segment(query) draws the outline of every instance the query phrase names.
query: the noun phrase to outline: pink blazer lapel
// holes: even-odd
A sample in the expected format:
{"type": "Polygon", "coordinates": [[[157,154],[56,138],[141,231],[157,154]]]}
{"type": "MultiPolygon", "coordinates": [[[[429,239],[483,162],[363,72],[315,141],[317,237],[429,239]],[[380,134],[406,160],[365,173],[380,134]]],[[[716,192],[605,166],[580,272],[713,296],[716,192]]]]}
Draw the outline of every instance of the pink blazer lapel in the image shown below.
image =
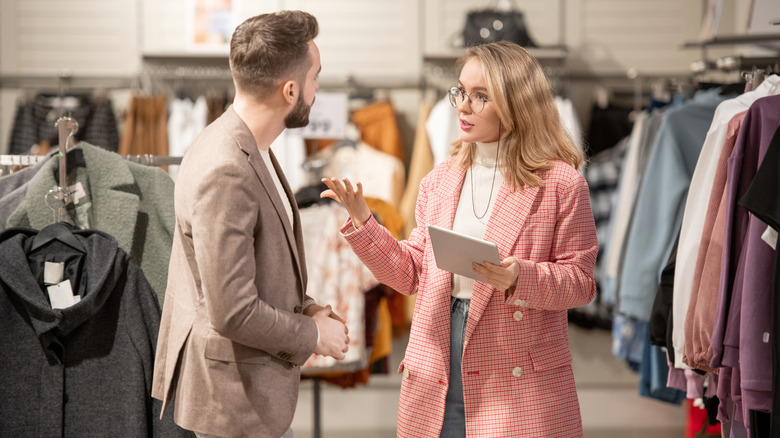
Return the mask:
{"type": "MultiPolygon", "coordinates": [[[[442,359],[448,370],[449,362],[450,326],[450,302],[452,283],[452,277],[451,273],[437,268],[434,262],[431,267],[429,284],[441,285],[440,289],[432,290],[426,299],[433,313],[431,320],[433,328],[431,335],[435,337],[436,345],[442,346],[442,359]]],[[[437,197],[428,201],[435,204],[435,208],[431,209],[432,217],[427,218],[430,224],[436,225],[451,230],[465,175],[465,168],[458,167],[453,164],[449,171],[445,172],[436,192],[430,195],[437,197]]]]}
{"type": "MultiPolygon", "coordinates": [[[[510,190],[506,182],[502,182],[486,228],[484,239],[497,243],[499,255],[502,260],[510,255],[520,235],[521,230],[534,204],[539,187],[527,188],[519,192],[510,190]]],[[[467,324],[464,339],[464,346],[468,344],[477,324],[493,296],[494,290],[491,285],[476,281],[470,304],[467,324]]]]}

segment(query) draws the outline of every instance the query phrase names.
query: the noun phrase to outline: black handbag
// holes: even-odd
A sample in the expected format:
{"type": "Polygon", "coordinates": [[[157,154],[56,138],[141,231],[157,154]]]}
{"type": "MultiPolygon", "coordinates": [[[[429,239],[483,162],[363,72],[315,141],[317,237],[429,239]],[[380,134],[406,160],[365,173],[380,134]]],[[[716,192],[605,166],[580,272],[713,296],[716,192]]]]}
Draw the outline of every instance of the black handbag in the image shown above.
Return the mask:
{"type": "Polygon", "coordinates": [[[529,35],[522,12],[518,10],[487,9],[471,11],[467,13],[463,34],[463,43],[465,47],[499,41],[510,41],[524,47],[538,47],[529,35]]]}

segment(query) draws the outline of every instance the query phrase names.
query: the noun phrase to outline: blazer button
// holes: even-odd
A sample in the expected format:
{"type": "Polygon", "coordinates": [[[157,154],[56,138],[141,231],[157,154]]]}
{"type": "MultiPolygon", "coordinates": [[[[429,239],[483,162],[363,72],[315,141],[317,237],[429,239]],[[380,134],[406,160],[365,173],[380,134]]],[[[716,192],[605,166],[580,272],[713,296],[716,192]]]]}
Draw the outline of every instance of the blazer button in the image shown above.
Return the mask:
{"type": "Polygon", "coordinates": [[[405,368],[403,372],[403,377],[406,379],[408,379],[410,375],[409,369],[407,368],[405,368]]]}
{"type": "Polygon", "coordinates": [[[512,371],[512,375],[517,378],[521,377],[522,375],[522,368],[520,367],[515,367],[512,371]]]}
{"type": "Polygon", "coordinates": [[[513,315],[513,319],[516,321],[520,321],[523,317],[523,316],[522,312],[518,311],[515,311],[513,315]]]}
{"type": "Polygon", "coordinates": [[[302,313],[302,307],[299,305],[294,307],[294,313],[296,313],[298,314],[302,313]]]}

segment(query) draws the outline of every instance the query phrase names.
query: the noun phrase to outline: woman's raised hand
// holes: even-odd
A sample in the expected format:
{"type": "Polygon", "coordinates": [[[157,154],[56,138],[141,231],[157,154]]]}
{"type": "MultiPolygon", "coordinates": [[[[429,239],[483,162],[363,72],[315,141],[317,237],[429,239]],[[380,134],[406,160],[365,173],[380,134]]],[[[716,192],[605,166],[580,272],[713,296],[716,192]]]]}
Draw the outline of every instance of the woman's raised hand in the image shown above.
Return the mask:
{"type": "Polygon", "coordinates": [[[322,181],[328,188],[328,190],[323,191],[320,196],[330,198],[335,200],[347,209],[353,224],[356,229],[363,225],[371,216],[371,212],[364,198],[362,184],[357,182],[357,189],[354,189],[352,183],[345,177],[340,180],[337,178],[323,178],[322,181]]]}

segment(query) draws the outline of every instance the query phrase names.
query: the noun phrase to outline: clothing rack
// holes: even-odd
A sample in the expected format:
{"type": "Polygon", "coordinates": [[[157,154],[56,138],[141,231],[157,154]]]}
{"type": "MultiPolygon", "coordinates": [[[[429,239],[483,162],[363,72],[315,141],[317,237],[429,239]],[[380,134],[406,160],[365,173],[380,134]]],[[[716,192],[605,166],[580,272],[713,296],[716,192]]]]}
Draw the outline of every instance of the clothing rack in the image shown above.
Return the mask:
{"type": "Polygon", "coordinates": [[[58,90],[58,92],[68,92],[72,90],[119,89],[133,88],[133,86],[137,84],[138,78],[130,76],[85,76],[75,75],[71,73],[61,73],[57,75],[0,75],[0,88],[39,89],[58,90]]]}
{"type": "Polygon", "coordinates": [[[159,156],[148,154],[142,155],[129,155],[125,158],[129,161],[150,166],[161,166],[180,165],[183,157],[173,156],[159,156]]]}
{"type": "MultiPolygon", "coordinates": [[[[163,166],[180,165],[183,157],[147,155],[131,155],[124,157],[129,161],[150,166],[163,166]]],[[[49,159],[51,155],[0,155],[0,166],[18,166],[22,167],[31,166],[49,159]]]]}

